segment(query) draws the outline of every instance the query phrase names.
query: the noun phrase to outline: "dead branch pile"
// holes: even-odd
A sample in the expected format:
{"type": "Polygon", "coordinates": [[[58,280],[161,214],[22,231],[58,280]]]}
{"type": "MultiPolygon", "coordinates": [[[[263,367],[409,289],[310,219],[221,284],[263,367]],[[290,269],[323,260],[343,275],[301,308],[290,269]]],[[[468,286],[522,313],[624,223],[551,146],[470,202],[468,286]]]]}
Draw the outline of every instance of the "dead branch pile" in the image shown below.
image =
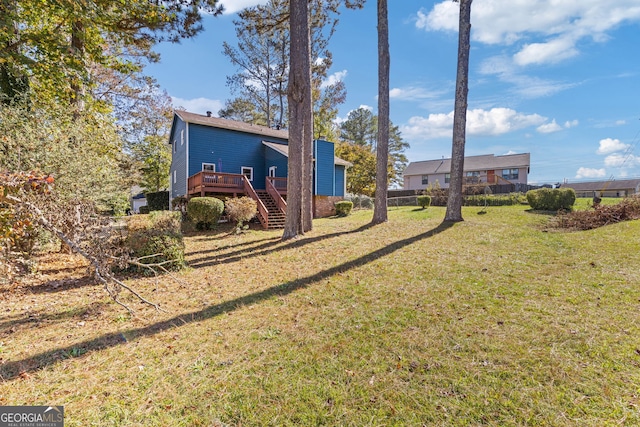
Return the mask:
{"type": "Polygon", "coordinates": [[[640,219],[640,196],[635,196],[623,199],[620,203],[613,205],[606,205],[598,204],[592,209],[580,211],[575,211],[561,214],[554,218],[552,226],[556,228],[579,230],[588,230],[624,221],[640,219]]]}

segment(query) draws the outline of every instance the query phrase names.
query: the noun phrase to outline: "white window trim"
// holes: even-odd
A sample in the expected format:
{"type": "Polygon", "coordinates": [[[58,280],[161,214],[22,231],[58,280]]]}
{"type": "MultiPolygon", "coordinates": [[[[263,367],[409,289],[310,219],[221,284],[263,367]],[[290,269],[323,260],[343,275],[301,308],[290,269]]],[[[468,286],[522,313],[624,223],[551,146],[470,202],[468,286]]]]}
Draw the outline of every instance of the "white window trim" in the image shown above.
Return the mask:
{"type": "Polygon", "coordinates": [[[253,172],[254,172],[253,167],[241,166],[241,174],[244,175],[245,175],[245,170],[249,170],[250,171],[250,175],[248,178],[248,180],[252,182],[254,177],[253,172]]]}
{"type": "Polygon", "coordinates": [[[200,170],[205,171],[216,172],[216,164],[214,163],[209,163],[203,162],[202,165],[202,169],[200,170]],[[212,166],[213,168],[212,170],[206,169],[205,170],[205,166],[212,166]]]}
{"type": "Polygon", "coordinates": [[[174,170],[173,173],[173,183],[175,184],[177,181],[177,170],[174,170]]]}
{"type": "Polygon", "coordinates": [[[276,177],[277,169],[277,167],[275,166],[270,166],[268,172],[268,176],[271,177],[276,177]]]}
{"type": "Polygon", "coordinates": [[[180,137],[181,141],[181,145],[185,144],[184,143],[184,129],[182,129],[181,132],[180,137]]]}

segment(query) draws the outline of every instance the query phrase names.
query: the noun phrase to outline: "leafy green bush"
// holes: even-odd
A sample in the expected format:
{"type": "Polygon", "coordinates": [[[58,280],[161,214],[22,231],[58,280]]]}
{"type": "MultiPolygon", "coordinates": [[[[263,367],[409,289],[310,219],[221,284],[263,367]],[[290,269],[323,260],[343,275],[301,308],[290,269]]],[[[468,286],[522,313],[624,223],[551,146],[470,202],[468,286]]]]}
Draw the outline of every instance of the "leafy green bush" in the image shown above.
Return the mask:
{"type": "Polygon", "coordinates": [[[417,196],[417,201],[418,205],[422,207],[422,209],[425,209],[429,207],[431,203],[431,196],[427,195],[420,195],[422,196],[417,196]]]}
{"type": "Polygon", "coordinates": [[[477,195],[464,197],[464,206],[508,206],[512,205],[527,204],[527,199],[523,193],[511,193],[507,195],[500,194],[496,195],[477,195]]]}
{"type": "Polygon", "coordinates": [[[256,201],[248,197],[242,197],[238,198],[230,198],[225,201],[225,210],[231,221],[236,223],[236,232],[241,231],[243,224],[250,221],[257,213],[257,205],[256,201]]]}
{"type": "Polygon", "coordinates": [[[526,193],[527,200],[532,209],[537,210],[541,210],[556,211],[561,209],[566,210],[572,210],[576,198],[574,189],[568,188],[553,189],[545,188],[535,190],[531,190],[526,193]]]}
{"type": "Polygon", "coordinates": [[[138,215],[127,218],[127,237],[124,242],[133,258],[149,257],[141,260],[143,264],[164,263],[163,267],[169,269],[179,269],[185,266],[184,254],[185,248],[182,234],[180,230],[181,216],[179,212],[156,211],[148,215],[138,215]]]}
{"type": "Polygon", "coordinates": [[[197,197],[189,200],[187,204],[187,213],[189,218],[195,223],[198,230],[215,228],[224,210],[224,203],[219,199],[211,197],[197,197]]]}
{"type": "Polygon", "coordinates": [[[341,201],[335,203],[336,215],[341,216],[347,216],[350,214],[353,207],[353,203],[350,201],[341,201]]]}
{"type": "Polygon", "coordinates": [[[156,211],[169,210],[169,191],[160,191],[158,192],[153,192],[145,193],[146,200],[150,211],[156,211]]]}

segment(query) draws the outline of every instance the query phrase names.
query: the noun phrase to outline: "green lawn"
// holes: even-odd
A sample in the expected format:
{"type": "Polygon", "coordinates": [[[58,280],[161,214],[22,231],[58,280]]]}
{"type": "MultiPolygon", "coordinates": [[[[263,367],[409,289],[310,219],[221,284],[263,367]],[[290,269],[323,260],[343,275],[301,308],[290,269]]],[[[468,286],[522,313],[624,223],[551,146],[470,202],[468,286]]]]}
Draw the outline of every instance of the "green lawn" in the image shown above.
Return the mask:
{"type": "Polygon", "coordinates": [[[0,384],[0,405],[65,405],[65,426],[485,426],[640,426],[640,220],[583,232],[558,232],[545,229],[549,216],[528,212],[526,206],[490,208],[481,216],[481,208],[464,208],[465,222],[443,226],[444,208],[390,208],[388,223],[369,228],[372,211],[356,211],[350,217],[315,220],[313,232],[295,241],[279,242],[280,232],[253,231],[231,237],[220,231],[186,237],[190,269],[178,275],[179,282],[166,277],[127,282],[169,311],[164,314],[134,302],[138,317],[132,318],[87,279],[62,279],[85,272],[74,264],[61,271],[43,264],[40,278],[0,294],[0,384]]]}

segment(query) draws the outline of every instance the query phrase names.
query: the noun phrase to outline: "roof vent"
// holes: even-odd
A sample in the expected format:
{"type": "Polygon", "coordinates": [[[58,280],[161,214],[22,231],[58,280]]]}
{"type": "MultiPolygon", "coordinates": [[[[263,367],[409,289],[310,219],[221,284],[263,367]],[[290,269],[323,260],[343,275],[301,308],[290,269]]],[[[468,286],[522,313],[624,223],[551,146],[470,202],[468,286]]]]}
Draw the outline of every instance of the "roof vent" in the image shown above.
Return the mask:
{"type": "Polygon", "coordinates": [[[206,116],[208,117],[212,117],[212,112],[210,111],[206,111],[206,116]]]}

